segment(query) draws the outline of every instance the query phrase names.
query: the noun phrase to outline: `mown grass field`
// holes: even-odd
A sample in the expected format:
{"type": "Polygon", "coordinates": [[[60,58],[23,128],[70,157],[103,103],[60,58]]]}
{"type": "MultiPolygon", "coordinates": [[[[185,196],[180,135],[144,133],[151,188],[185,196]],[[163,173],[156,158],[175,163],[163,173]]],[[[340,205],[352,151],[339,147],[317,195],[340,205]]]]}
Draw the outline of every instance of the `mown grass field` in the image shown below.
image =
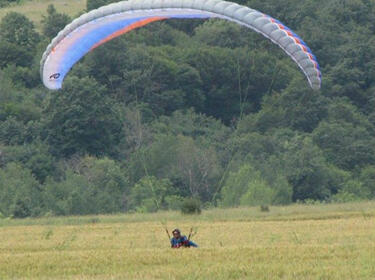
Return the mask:
{"type": "Polygon", "coordinates": [[[48,5],[53,4],[59,13],[64,13],[74,18],[79,14],[83,12],[86,8],[86,0],[23,0],[18,3],[16,3],[7,7],[0,8],[0,21],[8,12],[13,11],[23,14],[33,21],[37,29],[41,30],[41,24],[42,16],[47,14],[46,10],[47,10],[48,5]]]}
{"type": "Polygon", "coordinates": [[[273,207],[270,212],[262,213],[258,208],[222,209],[206,210],[199,216],[183,216],[176,212],[163,212],[155,214],[140,214],[101,216],[29,219],[19,220],[0,220],[0,279],[217,279],[375,279],[375,202],[349,204],[273,207]],[[166,223],[169,228],[180,227],[186,234],[191,226],[197,227],[198,232],[194,239],[201,247],[197,249],[170,249],[166,234],[161,223],[166,223]]]}

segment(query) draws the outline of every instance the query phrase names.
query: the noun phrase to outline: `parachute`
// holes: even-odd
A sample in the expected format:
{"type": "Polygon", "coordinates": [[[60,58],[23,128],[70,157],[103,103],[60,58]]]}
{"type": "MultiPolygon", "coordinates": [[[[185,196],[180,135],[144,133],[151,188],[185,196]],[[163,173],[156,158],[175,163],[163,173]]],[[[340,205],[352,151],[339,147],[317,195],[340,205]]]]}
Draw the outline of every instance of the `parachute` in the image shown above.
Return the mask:
{"type": "Polygon", "coordinates": [[[110,40],[134,29],[141,27],[152,22],[169,19],[192,18],[204,19],[211,18],[219,18],[234,22],[258,32],[276,44],[296,62],[307,78],[311,87],[317,90],[321,85],[321,74],[317,60],[310,49],[299,36],[279,21],[254,9],[230,2],[218,0],[130,0],[111,4],[89,12],[72,21],[50,42],[41,60],[40,72],[44,85],[48,88],[54,90],[61,88],[63,80],[74,64],[90,51],[110,40]]]}

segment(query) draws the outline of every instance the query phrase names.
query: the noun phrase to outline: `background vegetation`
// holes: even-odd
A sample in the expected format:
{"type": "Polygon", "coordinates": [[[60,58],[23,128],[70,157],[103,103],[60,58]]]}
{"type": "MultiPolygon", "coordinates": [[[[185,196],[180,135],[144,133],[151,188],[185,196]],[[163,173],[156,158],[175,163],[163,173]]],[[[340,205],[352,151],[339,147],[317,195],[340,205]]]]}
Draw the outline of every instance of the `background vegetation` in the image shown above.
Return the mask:
{"type": "MultiPolygon", "coordinates": [[[[240,26],[219,20],[174,20],[155,23],[120,37],[96,49],[77,64],[69,74],[61,91],[51,92],[44,88],[39,78],[39,62],[45,48],[58,31],[83,11],[65,14],[53,6],[45,7],[42,20],[37,22],[18,12],[7,12],[0,21],[0,215],[6,217],[91,214],[123,212],[153,212],[164,209],[180,209],[191,197],[205,208],[216,206],[228,207],[267,204],[283,205],[301,201],[338,202],[373,199],[375,193],[375,0],[340,1],[251,0],[238,2],[260,10],[283,21],[305,40],[319,59],[323,75],[322,91],[312,91],[296,65],[277,47],[261,36],[240,26]]],[[[90,10],[108,2],[104,0],[88,0],[86,9],[90,10]]],[[[12,1],[4,1],[0,2],[4,10],[12,1]]]]}

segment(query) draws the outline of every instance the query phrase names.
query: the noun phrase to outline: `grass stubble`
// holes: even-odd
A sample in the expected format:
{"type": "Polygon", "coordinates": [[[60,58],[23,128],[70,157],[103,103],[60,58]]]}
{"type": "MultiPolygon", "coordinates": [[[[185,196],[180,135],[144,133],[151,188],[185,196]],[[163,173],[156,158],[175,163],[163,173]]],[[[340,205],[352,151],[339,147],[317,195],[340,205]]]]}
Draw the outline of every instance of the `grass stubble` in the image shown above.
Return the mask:
{"type": "Polygon", "coordinates": [[[182,216],[176,212],[163,212],[155,214],[135,214],[103,216],[29,219],[21,220],[3,220],[0,224],[0,279],[253,279],[375,279],[375,202],[357,204],[272,207],[270,213],[261,213],[258,208],[218,209],[204,211],[201,216],[182,216]],[[198,232],[194,239],[201,247],[197,249],[170,250],[167,236],[162,225],[162,221],[170,228],[179,227],[187,234],[191,226],[197,227],[198,232]]]}

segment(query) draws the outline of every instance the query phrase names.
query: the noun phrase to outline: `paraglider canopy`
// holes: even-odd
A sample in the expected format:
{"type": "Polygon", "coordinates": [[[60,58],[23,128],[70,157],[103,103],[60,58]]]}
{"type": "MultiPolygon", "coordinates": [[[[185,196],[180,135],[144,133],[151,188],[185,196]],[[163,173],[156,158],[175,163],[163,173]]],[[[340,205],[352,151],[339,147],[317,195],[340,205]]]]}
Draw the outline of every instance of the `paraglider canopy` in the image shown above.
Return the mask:
{"type": "Polygon", "coordinates": [[[319,89],[321,85],[321,74],[317,60],[310,49],[299,36],[279,21],[256,10],[230,2],[218,0],[129,0],[108,5],[82,15],[64,28],[52,41],[48,46],[42,57],[40,71],[41,77],[45,86],[50,89],[60,89],[66,75],[75,63],[81,59],[84,55],[104,43],[127,32],[152,22],[174,18],[220,18],[238,23],[263,35],[275,43],[281,48],[294,60],[304,73],[313,89],[319,89]]]}

